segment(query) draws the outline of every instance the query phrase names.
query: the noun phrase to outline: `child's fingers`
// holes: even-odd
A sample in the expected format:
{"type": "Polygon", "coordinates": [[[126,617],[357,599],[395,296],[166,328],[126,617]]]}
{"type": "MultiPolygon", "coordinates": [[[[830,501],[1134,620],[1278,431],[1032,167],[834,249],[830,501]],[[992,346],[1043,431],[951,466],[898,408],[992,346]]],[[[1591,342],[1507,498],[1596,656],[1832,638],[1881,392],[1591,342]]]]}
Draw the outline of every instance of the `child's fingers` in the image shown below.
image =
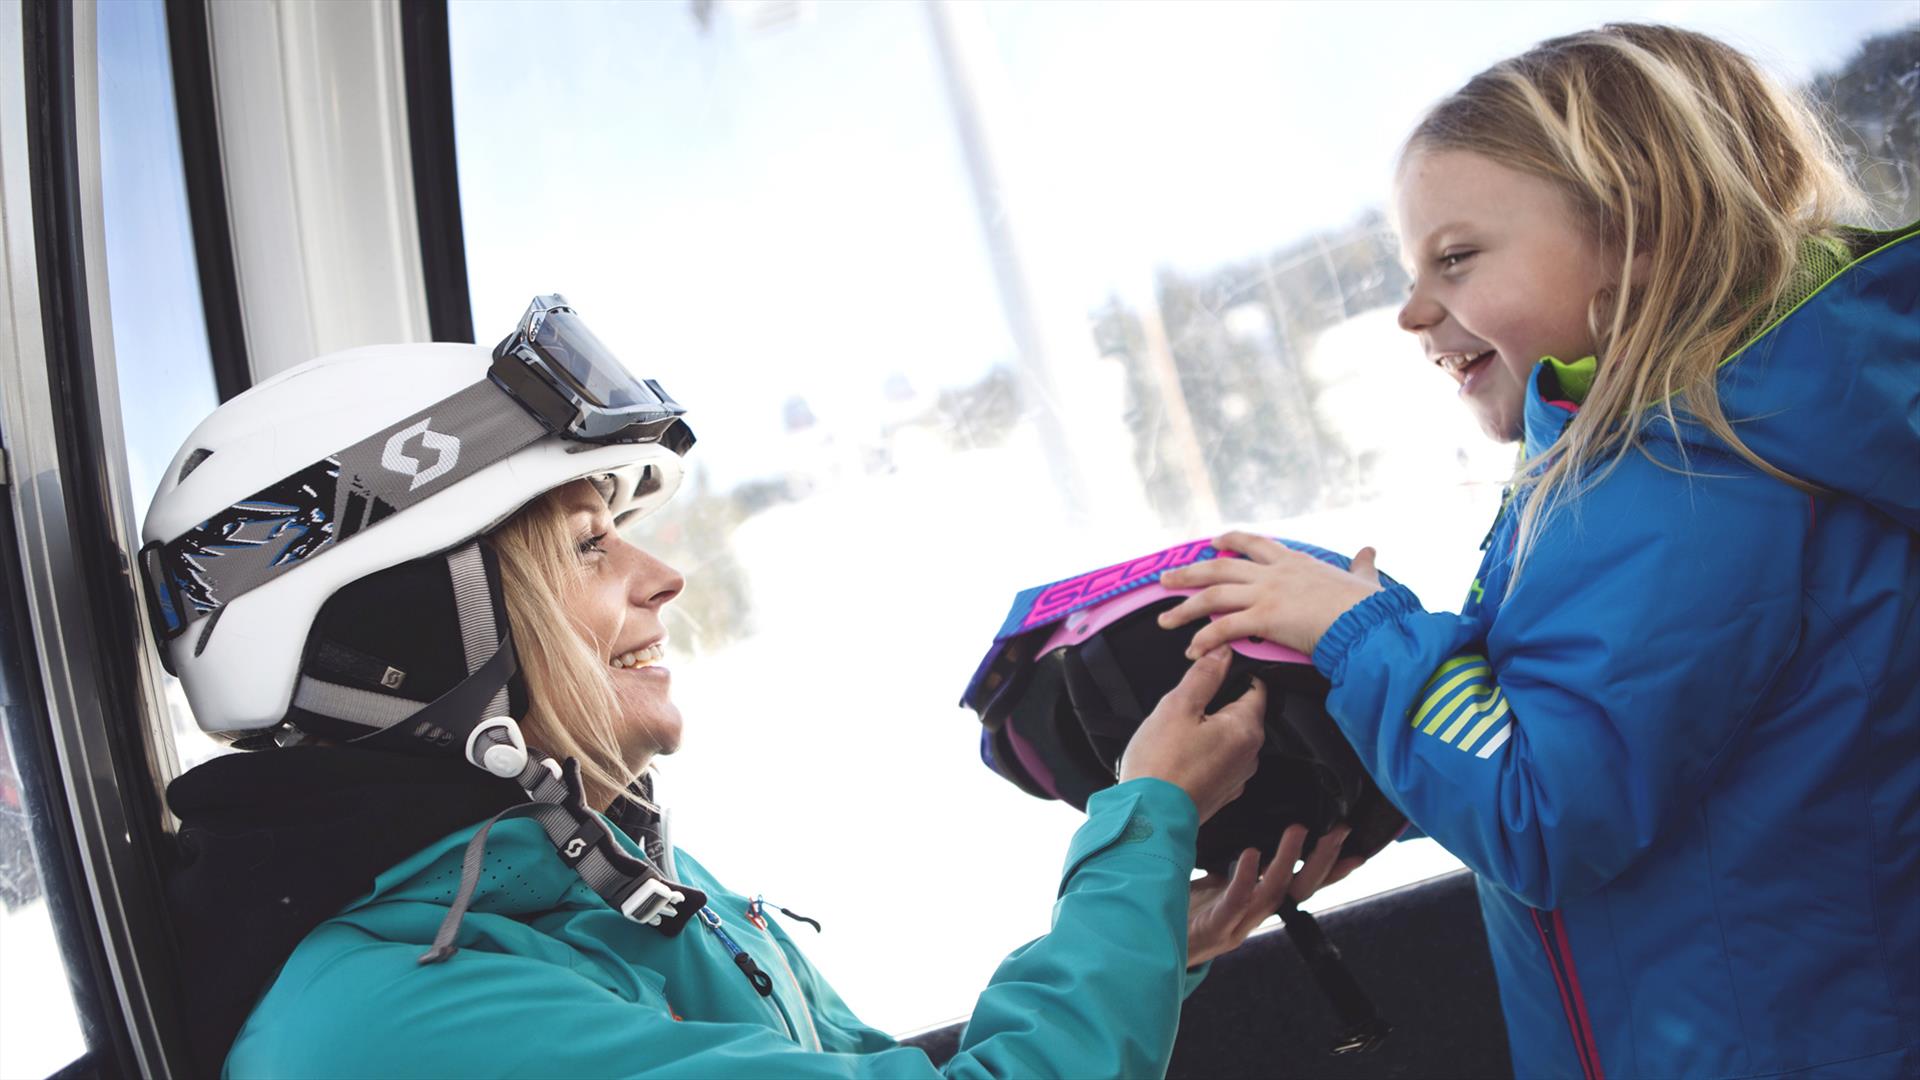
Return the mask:
{"type": "Polygon", "coordinates": [[[1244,559],[1211,559],[1164,572],[1159,579],[1161,585],[1175,589],[1199,588],[1217,584],[1235,582],[1242,583],[1256,580],[1260,572],[1258,565],[1244,559]]]}
{"type": "Polygon", "coordinates": [[[1268,537],[1242,531],[1232,531],[1218,537],[1212,542],[1216,548],[1241,553],[1256,563],[1271,564],[1294,553],[1284,545],[1268,537]]]}
{"type": "Polygon", "coordinates": [[[1350,563],[1350,572],[1367,580],[1377,584],[1379,580],[1378,574],[1375,564],[1377,553],[1373,547],[1369,546],[1361,549],[1352,559],[1350,563]]]}
{"type": "Polygon", "coordinates": [[[1259,618],[1246,610],[1234,610],[1213,620],[1198,631],[1189,646],[1187,654],[1190,658],[1200,656],[1218,647],[1239,639],[1264,635],[1264,629],[1259,618]]]}
{"type": "MultiPolygon", "coordinates": [[[[1243,585],[1214,585],[1185,598],[1181,602],[1158,617],[1157,622],[1163,628],[1169,629],[1183,625],[1201,616],[1242,609],[1254,603],[1258,597],[1251,587],[1243,585]]],[[[1201,655],[1205,650],[1188,654],[1192,656],[1201,655]]]]}
{"type": "Polygon", "coordinates": [[[1157,617],[1157,624],[1164,629],[1174,629],[1198,618],[1203,614],[1197,611],[1183,611],[1181,607],[1177,606],[1163,613],[1157,617]]]}

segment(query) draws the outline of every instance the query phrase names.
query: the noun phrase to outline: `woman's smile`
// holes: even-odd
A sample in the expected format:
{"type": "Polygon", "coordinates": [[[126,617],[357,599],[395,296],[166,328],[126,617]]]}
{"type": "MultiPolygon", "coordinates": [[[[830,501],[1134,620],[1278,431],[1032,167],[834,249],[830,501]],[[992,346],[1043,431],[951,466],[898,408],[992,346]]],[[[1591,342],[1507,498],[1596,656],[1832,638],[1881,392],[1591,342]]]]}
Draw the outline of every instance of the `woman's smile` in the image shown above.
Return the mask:
{"type": "Polygon", "coordinates": [[[659,667],[665,657],[665,639],[663,638],[650,644],[623,652],[611,658],[608,664],[617,669],[630,670],[659,667]]]}

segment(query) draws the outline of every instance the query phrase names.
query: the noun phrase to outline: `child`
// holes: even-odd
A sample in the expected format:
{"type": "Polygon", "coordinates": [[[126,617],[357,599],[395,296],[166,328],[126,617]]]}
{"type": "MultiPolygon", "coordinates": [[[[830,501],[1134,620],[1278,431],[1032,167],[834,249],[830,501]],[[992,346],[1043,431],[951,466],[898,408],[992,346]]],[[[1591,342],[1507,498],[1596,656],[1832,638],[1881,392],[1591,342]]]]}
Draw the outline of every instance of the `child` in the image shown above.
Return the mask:
{"type": "Polygon", "coordinates": [[[1247,559],[1216,559],[1166,574],[1168,586],[1205,589],[1162,618],[1169,627],[1220,612],[1193,648],[1254,634],[1306,651],[1334,686],[1328,706],[1383,789],[1417,825],[1475,869],[1518,1076],[1917,1076],[1920,1063],[1920,225],[1885,234],[1838,228],[1835,216],[1857,205],[1816,122],[1739,53],[1706,36],[1659,26],[1611,26],[1547,42],[1482,74],[1433,109],[1407,142],[1396,181],[1404,252],[1414,283],[1400,318],[1493,438],[1525,443],[1522,464],[1462,613],[1427,613],[1405,588],[1381,589],[1368,551],[1346,572],[1240,532],[1217,542],[1247,559]]]}

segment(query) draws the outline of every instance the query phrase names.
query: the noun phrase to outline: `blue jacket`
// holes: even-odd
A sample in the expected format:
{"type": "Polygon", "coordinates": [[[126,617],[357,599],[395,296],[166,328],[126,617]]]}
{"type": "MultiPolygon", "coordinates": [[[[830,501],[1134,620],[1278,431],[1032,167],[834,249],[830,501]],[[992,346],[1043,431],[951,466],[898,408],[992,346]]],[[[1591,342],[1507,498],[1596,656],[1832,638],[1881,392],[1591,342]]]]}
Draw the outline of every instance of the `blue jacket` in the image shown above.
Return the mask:
{"type": "MultiPolygon", "coordinates": [[[[1384,790],[1420,828],[1475,869],[1518,1076],[1920,1076],[1920,228],[1908,228],[1854,262],[1721,366],[1721,402],[1745,442],[1766,461],[1829,492],[1815,498],[1760,473],[1684,416],[1677,428],[1650,414],[1644,429],[1649,457],[1633,451],[1544,528],[1518,580],[1510,574],[1518,507],[1504,509],[1461,613],[1426,612],[1404,587],[1379,592],[1334,622],[1313,657],[1334,685],[1329,707],[1384,790]]],[[[1529,455],[1551,445],[1571,418],[1573,406],[1547,400],[1553,381],[1544,363],[1533,378],[1524,416],[1529,455]]]]}
{"type": "MultiPolygon", "coordinates": [[[[1069,851],[1051,932],[1007,958],[979,1000],[955,1057],[937,1071],[925,1054],[859,1022],[776,923],[745,918],[746,902],[680,853],[678,878],[705,890],[731,936],[773,980],[770,997],[755,993],[717,936],[696,921],[671,938],[613,912],[562,862],[537,824],[523,818],[500,821],[487,837],[485,871],[456,941],[460,951],[442,963],[420,964],[460,881],[463,850],[475,828],[463,828],[377,875],[372,890],[304,936],[247,1020],[224,1063],[226,1076],[713,1076],[852,1077],[1161,1076],[1168,1066],[1182,998],[1199,980],[1185,969],[1189,875],[1198,817],[1190,797],[1171,784],[1145,778],[1094,795],[1069,851]]],[[[991,860],[957,859],[953,884],[993,903],[991,860]]],[[[912,941],[898,942],[901,978],[914,978],[912,941]]]]}

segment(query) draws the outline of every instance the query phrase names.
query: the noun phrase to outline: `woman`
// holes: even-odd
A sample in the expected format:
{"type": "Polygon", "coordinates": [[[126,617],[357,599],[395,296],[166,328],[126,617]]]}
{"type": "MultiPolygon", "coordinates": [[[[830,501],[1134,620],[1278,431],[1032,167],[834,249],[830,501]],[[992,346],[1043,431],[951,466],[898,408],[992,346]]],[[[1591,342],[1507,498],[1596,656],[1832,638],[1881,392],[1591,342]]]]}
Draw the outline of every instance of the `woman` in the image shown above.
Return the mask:
{"type": "MultiPolygon", "coordinates": [[[[685,584],[677,571],[620,537],[619,526],[671,497],[691,434],[663,389],[628,376],[558,297],[546,297],[494,352],[448,345],[365,349],[316,360],[228,402],[188,438],[149,512],[142,561],[158,634],[203,726],[262,752],[218,758],[174,782],[168,798],[183,822],[172,892],[201,1064],[223,1061],[228,1075],[935,1074],[924,1055],[857,1021],[775,922],[670,845],[644,775],[652,757],[677,748],[683,720],[672,700],[661,613],[685,584]]],[[[1237,945],[1290,888],[1302,897],[1327,873],[1321,858],[1292,878],[1301,832],[1291,829],[1271,871],[1189,891],[1196,828],[1250,777],[1261,738],[1261,687],[1209,717],[1202,712],[1226,671],[1218,654],[1200,661],[1133,739],[1115,787],[1095,798],[1071,846],[1052,932],[1008,958],[980,999],[950,1075],[1143,1075],[1164,1073],[1182,1000],[1206,960],[1237,945]]],[[[979,868],[956,862],[955,887],[993,892],[979,868]]]]}

